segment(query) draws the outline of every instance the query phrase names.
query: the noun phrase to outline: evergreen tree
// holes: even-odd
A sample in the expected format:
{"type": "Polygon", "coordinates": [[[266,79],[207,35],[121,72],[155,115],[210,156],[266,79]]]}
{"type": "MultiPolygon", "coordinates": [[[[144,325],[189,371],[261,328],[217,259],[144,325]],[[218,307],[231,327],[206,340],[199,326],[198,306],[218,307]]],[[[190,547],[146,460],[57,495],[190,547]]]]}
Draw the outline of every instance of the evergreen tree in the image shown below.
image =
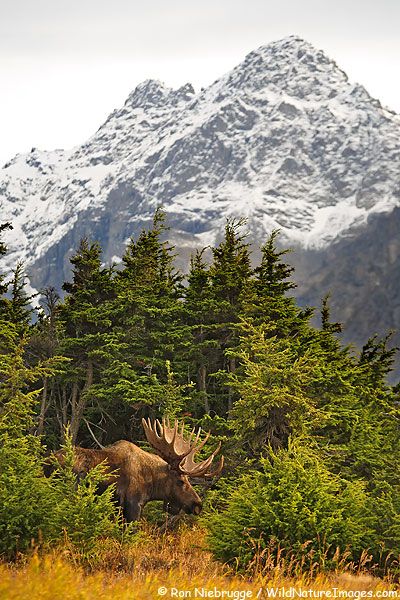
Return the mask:
{"type": "Polygon", "coordinates": [[[84,239],[72,259],[72,280],[64,285],[66,297],[62,303],[54,287],[43,291],[42,309],[34,325],[29,325],[29,298],[24,290],[22,265],[17,264],[10,287],[0,278],[0,309],[0,512],[0,552],[17,548],[16,530],[22,531],[20,548],[27,548],[29,529],[36,535],[39,528],[58,539],[61,529],[93,539],[103,530],[110,531],[114,510],[107,496],[96,502],[96,475],[75,493],[76,482],[72,470],[72,443],[108,443],[124,437],[140,439],[140,417],[193,416],[194,424],[231,434],[224,451],[227,458],[226,480],[214,494],[219,508],[227,503],[225,491],[239,472],[245,474],[238,491],[228,495],[229,510],[213,519],[214,551],[221,557],[244,566],[254,555],[247,549],[269,542],[271,535],[304,560],[303,548],[311,530],[319,537],[312,550],[320,553],[323,536],[334,544],[352,544],[352,556],[356,559],[365,544],[371,543],[378,561],[377,541],[383,542],[382,556],[400,551],[399,515],[400,503],[399,386],[392,388],[386,381],[396,350],[389,347],[390,336],[369,339],[359,355],[340,341],[341,324],[331,321],[328,295],[322,301],[320,330],[310,325],[311,309],[300,310],[293,296],[292,267],[285,263],[286,250],[277,250],[277,232],[273,232],[261,251],[261,263],[252,270],[246,237],[241,234],[242,221],[227,221],[223,241],[211,251],[210,265],[203,250],[193,255],[186,289],[175,267],[173,250],[165,240],[164,213],[156,211],[151,227],[129,242],[119,271],[102,266],[100,245],[84,239]],[[67,440],[69,464],[66,475],[44,480],[39,437],[43,435],[57,447],[69,423],[73,439],[67,440]],[[244,530],[250,545],[242,544],[244,530]],[[243,510],[243,497],[250,496],[243,510]]]}
{"type": "Polygon", "coordinates": [[[377,532],[373,530],[374,520],[362,482],[350,482],[338,475],[333,474],[324,460],[308,440],[294,439],[289,444],[288,448],[262,459],[260,469],[246,474],[226,492],[224,508],[219,512],[213,512],[208,519],[209,545],[216,557],[248,573],[255,560],[258,569],[276,564],[280,572],[293,577],[289,570],[294,564],[302,567],[299,575],[304,575],[304,568],[331,571],[338,567],[339,561],[357,562],[367,547],[378,558],[382,550],[377,532]]]}
{"type": "Polygon", "coordinates": [[[369,338],[363,347],[360,354],[359,363],[365,375],[373,385],[377,385],[383,382],[392,369],[395,357],[399,349],[398,347],[387,348],[392,337],[393,333],[389,333],[380,340],[376,334],[369,338]]]}
{"type": "Polygon", "coordinates": [[[31,320],[33,309],[30,303],[36,295],[28,295],[25,289],[25,282],[26,276],[24,272],[24,266],[22,262],[18,262],[17,265],[13,271],[13,276],[9,285],[10,289],[9,310],[9,320],[13,323],[17,325],[23,330],[28,326],[31,320]]]}
{"type": "Polygon", "coordinates": [[[70,362],[66,368],[56,409],[58,420],[62,429],[69,423],[72,440],[74,444],[89,404],[93,407],[97,399],[93,395],[93,386],[99,378],[104,367],[112,361],[120,343],[117,331],[114,331],[115,298],[112,268],[101,267],[101,249],[98,243],[92,243],[83,238],[76,253],[71,259],[73,270],[72,282],[64,283],[63,288],[68,294],[59,309],[60,318],[64,329],[63,336],[60,341],[62,354],[69,358],[70,362]]]}
{"type": "MultiPolygon", "coordinates": [[[[59,347],[60,327],[57,311],[61,300],[59,295],[55,288],[51,286],[40,291],[41,296],[40,301],[41,308],[38,312],[38,318],[35,324],[31,328],[31,333],[27,349],[27,353],[32,363],[45,360],[54,357],[60,349],[59,347]]],[[[36,435],[41,436],[44,434],[45,424],[45,420],[49,410],[56,405],[59,380],[55,377],[44,377],[42,381],[42,389],[39,413],[37,419],[36,435]]],[[[48,439],[52,436],[57,435],[57,429],[53,422],[51,427],[48,427],[47,434],[48,439]]]]}
{"type": "Polygon", "coordinates": [[[242,302],[242,295],[251,276],[252,272],[250,264],[249,244],[244,241],[247,237],[239,232],[245,223],[245,220],[228,220],[225,227],[225,235],[223,240],[217,247],[212,248],[213,262],[210,271],[211,282],[214,298],[220,301],[221,309],[222,314],[226,310],[227,322],[231,316],[234,321],[242,302]]]}
{"type": "MultiPolygon", "coordinates": [[[[5,275],[0,272],[0,318],[8,318],[8,314],[9,304],[8,300],[3,295],[7,292],[9,284],[4,282],[5,275]]],[[[1,236],[2,232],[8,229],[12,229],[11,223],[4,223],[0,225],[0,257],[6,254],[7,248],[3,241],[1,240],[1,236]]]]}
{"type": "MultiPolygon", "coordinates": [[[[245,220],[233,221],[228,220],[225,227],[225,237],[217,247],[212,248],[213,262],[210,268],[210,277],[211,293],[215,308],[214,315],[214,326],[213,339],[218,342],[219,355],[213,367],[214,374],[219,371],[231,373],[235,373],[237,366],[237,360],[235,354],[228,354],[227,350],[234,348],[238,345],[237,323],[239,322],[251,280],[252,272],[250,262],[249,245],[245,240],[247,236],[240,233],[245,220]]],[[[223,406],[216,406],[216,410],[221,414],[228,413],[232,408],[234,400],[234,390],[229,386],[223,390],[219,385],[215,392],[223,406]]]]}
{"type": "Polygon", "coordinates": [[[321,321],[322,331],[325,331],[333,333],[341,333],[343,329],[342,323],[336,322],[331,322],[330,317],[330,308],[329,304],[330,294],[328,294],[322,299],[321,317],[321,321]]]}
{"type": "Polygon", "coordinates": [[[37,544],[59,543],[67,537],[75,546],[77,551],[92,552],[99,539],[107,535],[121,539],[120,519],[112,502],[112,487],[100,496],[96,493],[98,485],[103,476],[99,471],[90,474],[84,482],[78,483],[72,469],[73,453],[70,445],[67,454],[67,469],[48,478],[44,474],[45,461],[40,440],[31,433],[34,423],[35,406],[40,390],[29,389],[37,380],[49,378],[61,367],[64,358],[55,356],[32,367],[26,361],[25,351],[26,339],[20,336],[15,325],[0,321],[0,379],[2,384],[0,390],[0,555],[12,558],[31,547],[33,541],[37,544]]]}
{"type": "Polygon", "coordinates": [[[268,324],[271,334],[282,337],[293,336],[300,337],[299,333],[308,332],[308,323],[312,313],[311,309],[300,309],[296,304],[295,299],[286,294],[297,287],[290,279],[295,269],[282,260],[289,250],[277,250],[276,241],[280,230],[274,230],[265,244],[261,247],[261,264],[255,268],[254,273],[255,277],[252,283],[244,309],[244,315],[246,319],[251,319],[254,324],[268,324]]]}
{"type": "Polygon", "coordinates": [[[122,258],[123,268],[117,275],[116,280],[118,299],[124,319],[124,326],[129,328],[129,341],[130,349],[136,357],[137,364],[149,373],[156,372],[158,368],[163,371],[166,359],[173,359],[176,337],[180,335],[178,322],[179,300],[182,295],[182,277],[174,268],[173,262],[174,258],[173,249],[162,238],[166,232],[164,212],[157,210],[154,216],[152,226],[149,230],[143,230],[136,241],[131,239],[122,258]]]}
{"type": "Polygon", "coordinates": [[[314,400],[309,394],[309,387],[313,380],[316,361],[311,352],[304,352],[303,356],[298,357],[296,346],[288,339],[279,338],[271,335],[271,331],[267,325],[256,326],[243,321],[239,348],[234,351],[242,366],[239,372],[228,375],[230,384],[238,393],[239,398],[233,407],[231,427],[240,441],[240,446],[249,448],[249,455],[258,455],[269,447],[275,449],[286,446],[290,435],[294,433],[298,435],[308,433],[313,423],[319,419],[314,400]]]}
{"type": "Polygon", "coordinates": [[[196,252],[191,258],[190,269],[188,276],[188,285],[186,290],[183,317],[188,327],[190,341],[184,350],[188,364],[189,377],[195,379],[197,386],[193,396],[195,403],[194,410],[198,417],[204,413],[209,414],[213,402],[209,376],[221,361],[219,357],[221,352],[217,337],[215,333],[215,320],[219,310],[211,285],[211,279],[210,270],[204,259],[204,250],[196,252]]]}
{"type": "Polygon", "coordinates": [[[152,225],[149,230],[142,230],[137,239],[132,238],[128,244],[122,259],[122,268],[117,274],[115,280],[117,295],[118,324],[121,330],[124,347],[119,365],[113,365],[114,373],[108,372],[110,382],[114,382],[113,396],[117,395],[136,412],[138,425],[137,435],[141,435],[140,417],[156,411],[157,416],[165,405],[170,378],[168,364],[172,364],[175,372],[177,366],[179,376],[179,367],[176,363],[177,349],[185,347],[185,327],[181,321],[182,303],[181,298],[183,293],[182,276],[174,267],[174,259],[173,248],[163,240],[166,230],[164,213],[159,209],[154,215],[152,225]]]}
{"type": "Polygon", "coordinates": [[[0,321],[0,509],[0,554],[12,557],[16,551],[26,550],[33,538],[37,537],[41,528],[46,534],[51,525],[48,519],[52,502],[48,483],[44,480],[41,462],[42,451],[39,440],[29,433],[32,426],[35,404],[39,391],[30,389],[32,385],[39,377],[50,374],[53,364],[40,364],[33,368],[26,365],[25,356],[26,338],[21,338],[14,324],[0,321]]]}

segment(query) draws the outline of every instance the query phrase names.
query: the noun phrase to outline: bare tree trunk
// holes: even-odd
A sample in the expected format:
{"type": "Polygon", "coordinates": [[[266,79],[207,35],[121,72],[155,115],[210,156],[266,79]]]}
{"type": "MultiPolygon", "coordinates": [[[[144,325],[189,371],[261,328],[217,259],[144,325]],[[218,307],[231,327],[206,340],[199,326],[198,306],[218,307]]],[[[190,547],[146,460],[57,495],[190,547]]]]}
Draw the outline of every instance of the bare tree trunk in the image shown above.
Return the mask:
{"type": "Polygon", "coordinates": [[[89,359],[87,365],[85,386],[80,394],[79,391],[78,384],[74,383],[72,403],[72,408],[70,430],[72,443],[75,444],[83,416],[86,405],[86,393],[92,384],[93,382],[93,362],[89,359]]]}
{"type": "Polygon", "coordinates": [[[63,443],[65,440],[65,434],[64,436],[65,430],[66,425],[67,427],[68,419],[68,407],[67,392],[66,387],[64,387],[62,393],[62,411],[61,415],[62,421],[61,420],[62,431],[62,435],[63,443]]]}
{"type": "Polygon", "coordinates": [[[60,430],[60,438],[62,443],[66,442],[65,441],[65,427],[67,423],[67,392],[66,387],[58,386],[58,401],[55,402],[56,415],[60,430]]]}
{"type": "Polygon", "coordinates": [[[48,402],[48,378],[45,376],[43,384],[43,389],[41,403],[37,429],[36,431],[36,435],[39,436],[43,435],[44,427],[45,416],[49,405],[48,402]]]}
{"type": "Polygon", "coordinates": [[[198,370],[198,375],[197,379],[198,383],[198,388],[204,400],[204,405],[206,414],[210,414],[210,409],[207,392],[206,385],[206,380],[207,370],[205,365],[201,365],[198,370]]]}
{"type": "Polygon", "coordinates": [[[72,439],[72,443],[75,443],[79,427],[78,415],[77,414],[79,399],[79,390],[78,385],[75,381],[72,388],[71,403],[70,433],[72,439]]]}
{"type": "MultiPolygon", "coordinates": [[[[228,418],[230,418],[230,416],[233,406],[233,394],[234,390],[230,387],[229,386],[228,401],[228,418]]],[[[230,358],[228,364],[228,368],[230,373],[235,373],[236,369],[236,358],[234,357],[230,358]]]]}

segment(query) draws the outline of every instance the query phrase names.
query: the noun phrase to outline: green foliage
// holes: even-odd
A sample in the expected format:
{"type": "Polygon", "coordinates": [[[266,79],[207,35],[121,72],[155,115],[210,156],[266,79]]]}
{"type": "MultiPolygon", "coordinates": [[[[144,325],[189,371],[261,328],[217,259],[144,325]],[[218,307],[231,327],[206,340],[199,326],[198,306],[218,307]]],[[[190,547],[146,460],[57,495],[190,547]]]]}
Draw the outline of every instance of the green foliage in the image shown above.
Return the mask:
{"type": "Polygon", "coordinates": [[[1,383],[0,392],[0,433],[16,438],[23,438],[24,434],[32,427],[35,404],[40,391],[26,389],[40,378],[54,373],[60,366],[63,360],[60,356],[39,363],[33,367],[26,364],[24,354],[27,341],[25,336],[19,337],[16,324],[0,321],[0,379],[1,383]]]}
{"type": "Polygon", "coordinates": [[[250,262],[249,245],[241,231],[245,221],[228,220],[225,227],[224,237],[218,246],[212,249],[212,263],[208,266],[204,259],[204,251],[196,253],[192,259],[185,299],[183,314],[189,335],[189,346],[185,351],[188,371],[197,384],[196,393],[192,396],[196,403],[195,410],[197,416],[211,412],[226,416],[231,409],[235,399],[233,389],[225,385],[221,385],[218,376],[219,371],[234,372],[236,368],[236,358],[227,351],[236,347],[238,342],[237,324],[245,303],[252,275],[250,262]]]}
{"type": "Polygon", "coordinates": [[[104,477],[104,467],[99,465],[89,472],[87,476],[78,482],[73,470],[74,454],[71,437],[67,434],[64,448],[65,458],[65,466],[55,471],[51,477],[51,485],[54,502],[51,515],[52,531],[48,536],[49,541],[55,542],[60,539],[60,534],[65,534],[79,551],[87,554],[96,549],[99,539],[103,537],[122,538],[122,517],[121,513],[114,503],[114,486],[110,486],[99,495],[98,488],[104,477]]]}
{"type": "Polygon", "coordinates": [[[22,330],[27,327],[30,321],[33,310],[30,304],[34,296],[29,296],[25,290],[25,276],[23,263],[19,262],[13,272],[13,276],[10,285],[11,297],[9,301],[9,320],[19,326],[22,330]]]}
{"type": "Polygon", "coordinates": [[[115,299],[112,268],[101,267],[101,249],[98,243],[91,243],[83,238],[76,253],[71,259],[73,267],[73,281],[62,286],[68,294],[63,304],[57,309],[61,323],[60,351],[70,359],[63,376],[63,391],[55,406],[62,432],[69,422],[73,441],[75,444],[86,411],[91,410],[96,401],[93,386],[97,382],[100,372],[107,368],[118,356],[121,346],[121,341],[113,326],[115,322],[115,299]]]}
{"type": "Polygon", "coordinates": [[[398,482],[394,484],[384,480],[375,480],[376,487],[371,491],[371,508],[373,513],[375,534],[383,547],[392,553],[393,557],[398,560],[400,544],[400,486],[398,482]]]}
{"type": "Polygon", "coordinates": [[[243,321],[241,328],[242,332],[240,350],[235,353],[242,366],[240,372],[228,375],[229,384],[238,391],[240,396],[232,409],[232,428],[240,439],[254,449],[259,449],[266,445],[270,445],[275,448],[285,445],[290,434],[304,432],[311,421],[317,418],[316,411],[313,401],[307,394],[315,370],[315,359],[311,352],[305,352],[299,357],[289,340],[270,337],[271,327],[265,325],[257,327],[243,321]]]}
{"type": "Polygon", "coordinates": [[[388,348],[388,344],[392,336],[392,332],[380,339],[375,335],[369,338],[363,347],[360,354],[359,363],[365,374],[373,385],[381,385],[385,381],[385,377],[389,374],[392,369],[396,353],[400,349],[396,347],[388,348]]]}
{"type": "Polygon", "coordinates": [[[286,295],[297,286],[290,279],[294,269],[283,261],[283,257],[290,251],[277,249],[277,239],[279,231],[275,229],[261,249],[261,262],[254,270],[254,279],[249,283],[247,293],[244,299],[243,314],[247,320],[251,320],[255,325],[268,324],[271,335],[277,335],[281,337],[289,337],[299,336],[307,327],[309,319],[313,311],[309,309],[300,310],[293,297],[286,295]]]}
{"type": "Polygon", "coordinates": [[[177,322],[180,310],[179,299],[182,295],[181,276],[173,267],[173,249],[162,239],[166,231],[164,223],[165,215],[161,210],[157,210],[154,216],[152,226],[148,231],[143,230],[137,240],[131,239],[122,258],[123,268],[117,275],[115,282],[118,290],[118,303],[123,312],[122,319],[126,332],[129,351],[134,354],[137,361],[141,361],[146,368],[151,367],[152,370],[163,369],[166,359],[172,359],[175,345],[180,340],[180,328],[177,322]]]}
{"type": "MultiPolygon", "coordinates": [[[[90,472],[86,478],[78,483],[75,475],[72,471],[72,460],[68,461],[66,467],[56,472],[49,478],[45,477],[43,471],[44,461],[38,439],[31,436],[11,440],[3,434],[1,437],[0,458],[0,556],[13,557],[18,552],[26,550],[34,543],[55,544],[67,537],[77,550],[86,554],[94,550],[100,538],[109,536],[119,540],[126,535],[122,526],[122,518],[113,501],[113,490],[111,486],[101,494],[97,494],[97,488],[102,479],[102,470],[100,466],[90,472]]],[[[72,447],[68,450],[72,458],[72,447]]]]}
{"type": "Polygon", "coordinates": [[[329,304],[330,294],[328,294],[322,299],[321,316],[321,321],[322,331],[328,331],[334,333],[338,333],[342,332],[343,328],[341,323],[335,322],[330,322],[330,308],[329,304]]]}
{"type": "MultiPolygon", "coordinates": [[[[1,273],[0,271],[0,319],[5,319],[9,318],[9,299],[5,295],[7,291],[9,286],[9,282],[5,281],[7,274],[1,273]]],[[[7,247],[1,239],[2,233],[8,229],[12,229],[12,225],[8,222],[4,223],[0,223],[0,258],[7,253],[7,247]]]]}
{"type": "MultiPolygon", "coordinates": [[[[309,323],[314,309],[298,307],[293,296],[292,267],[284,261],[288,251],[278,248],[278,231],[274,231],[261,249],[261,260],[253,268],[243,221],[228,221],[221,241],[214,248],[200,250],[193,256],[185,288],[182,275],[175,270],[173,248],[167,243],[164,211],[157,210],[149,227],[130,240],[119,268],[104,266],[100,244],[83,239],[71,259],[72,279],[64,284],[65,297],[62,301],[54,287],[43,291],[42,307],[32,325],[22,266],[17,264],[10,285],[0,273],[0,534],[0,552],[9,557],[29,547],[32,539],[53,543],[65,536],[84,554],[92,554],[101,536],[121,537],[121,517],[113,502],[113,487],[100,496],[96,492],[103,473],[100,466],[79,482],[72,470],[74,444],[89,446],[95,440],[105,445],[122,438],[142,440],[141,416],[184,418],[192,425],[213,432],[211,445],[221,440],[226,461],[222,478],[208,492],[208,503],[215,507],[212,517],[206,510],[205,523],[210,522],[210,545],[216,556],[244,568],[263,549],[280,548],[304,560],[332,561],[337,546],[355,561],[367,547],[380,565],[391,553],[400,555],[400,454],[399,433],[400,411],[399,385],[393,388],[386,384],[396,349],[389,346],[390,336],[369,338],[360,354],[340,342],[341,324],[331,320],[328,294],[322,301],[320,331],[309,323]],[[42,472],[43,456],[41,436],[53,449],[65,444],[66,468],[45,479],[42,472]],[[72,438],[64,435],[68,425],[72,438]]],[[[160,509],[149,507],[148,512],[158,521],[160,509]]],[[[7,250],[0,241],[0,256],[7,250]]]]}
{"type": "Polygon", "coordinates": [[[51,514],[52,500],[49,482],[44,478],[41,463],[42,450],[39,440],[28,432],[33,424],[34,407],[39,391],[28,391],[26,387],[34,382],[44,373],[49,374],[52,370],[52,364],[41,364],[31,369],[24,363],[24,352],[25,340],[18,337],[15,324],[0,322],[0,509],[0,553],[9,556],[16,552],[25,550],[34,538],[38,539],[39,531],[48,531],[51,526],[51,514]]]}
{"type": "Polygon", "coordinates": [[[53,507],[54,499],[50,482],[44,477],[41,465],[40,454],[40,447],[37,439],[30,436],[16,438],[6,433],[3,418],[1,423],[2,429],[0,436],[0,556],[10,557],[28,548],[33,540],[37,541],[41,538],[46,537],[53,529],[53,507]]]}
{"type": "Polygon", "coordinates": [[[250,278],[251,274],[249,251],[249,246],[245,241],[245,236],[240,234],[240,230],[246,221],[242,220],[236,221],[228,220],[225,227],[225,236],[222,242],[216,247],[212,249],[213,257],[213,263],[210,270],[211,283],[214,297],[220,300],[220,307],[225,303],[225,307],[226,317],[234,318],[233,310],[239,306],[241,301],[241,296],[250,278]]]}
{"type": "Polygon", "coordinates": [[[353,560],[357,560],[365,548],[376,542],[371,532],[371,518],[368,508],[368,500],[362,482],[349,482],[330,472],[316,451],[310,447],[307,440],[292,440],[288,448],[262,460],[262,469],[243,476],[238,485],[232,486],[224,511],[212,514],[209,520],[209,546],[217,558],[245,569],[254,558],[255,554],[271,546],[271,542],[276,542],[280,548],[299,559],[307,560],[312,555],[315,561],[325,561],[328,570],[331,566],[337,547],[342,551],[349,549],[353,560]]]}
{"type": "Polygon", "coordinates": [[[174,374],[171,369],[171,363],[167,359],[166,363],[167,381],[164,386],[163,413],[171,419],[173,419],[179,416],[183,409],[184,403],[184,399],[182,394],[186,391],[188,386],[179,386],[175,380],[174,374]]]}
{"type": "Polygon", "coordinates": [[[85,480],[77,484],[76,477],[72,471],[72,447],[67,448],[67,468],[49,478],[45,477],[43,469],[44,465],[43,449],[38,438],[31,433],[34,422],[34,408],[40,390],[27,391],[27,386],[43,376],[48,377],[56,372],[62,361],[58,356],[32,367],[26,366],[24,358],[25,340],[18,337],[15,325],[2,322],[0,326],[0,378],[1,382],[0,395],[0,554],[11,558],[18,552],[26,550],[33,542],[56,542],[66,535],[81,549],[89,551],[100,536],[107,535],[117,537],[121,535],[120,518],[112,501],[112,488],[100,496],[95,493],[102,476],[101,469],[94,470],[85,480]]]}

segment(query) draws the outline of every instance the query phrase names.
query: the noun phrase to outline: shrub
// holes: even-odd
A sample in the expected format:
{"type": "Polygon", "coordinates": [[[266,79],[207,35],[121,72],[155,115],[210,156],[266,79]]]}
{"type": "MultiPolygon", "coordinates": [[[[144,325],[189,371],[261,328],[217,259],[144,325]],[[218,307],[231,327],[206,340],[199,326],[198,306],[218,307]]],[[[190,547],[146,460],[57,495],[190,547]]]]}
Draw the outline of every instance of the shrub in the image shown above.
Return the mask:
{"type": "Polygon", "coordinates": [[[56,359],[30,367],[24,362],[24,341],[17,336],[14,328],[8,324],[0,323],[0,441],[0,555],[11,559],[18,552],[26,550],[34,542],[54,543],[66,536],[81,552],[90,553],[98,539],[107,536],[122,537],[121,518],[112,500],[113,489],[109,487],[103,495],[96,495],[96,488],[102,477],[101,466],[92,471],[79,485],[72,470],[73,452],[71,444],[66,448],[67,466],[49,478],[45,477],[43,470],[43,449],[39,439],[30,433],[33,423],[33,409],[40,391],[26,392],[27,384],[38,380],[42,376],[51,374],[57,363],[56,359]]]}
{"type": "Polygon", "coordinates": [[[97,494],[97,487],[103,476],[101,464],[78,483],[72,469],[73,453],[72,446],[65,451],[72,457],[66,467],[55,472],[49,479],[43,475],[42,460],[36,438],[29,436],[12,441],[4,439],[4,434],[0,450],[0,555],[11,558],[18,552],[27,550],[32,543],[56,544],[66,536],[77,552],[86,557],[95,550],[98,540],[107,536],[120,540],[131,531],[123,531],[121,514],[113,502],[113,487],[108,488],[103,494],[97,494]]]}
{"type": "Polygon", "coordinates": [[[68,435],[65,450],[65,464],[63,468],[56,471],[51,478],[52,495],[55,501],[52,510],[52,531],[48,536],[49,541],[57,541],[64,532],[77,551],[83,554],[89,554],[95,549],[100,538],[111,537],[117,539],[122,539],[123,532],[122,525],[122,514],[114,502],[114,486],[110,486],[99,495],[97,491],[98,486],[104,478],[104,465],[99,465],[88,473],[88,475],[78,482],[73,470],[74,454],[71,440],[68,435]]]}
{"type": "Polygon", "coordinates": [[[14,440],[7,439],[2,435],[0,446],[0,554],[9,557],[20,551],[26,550],[33,539],[37,540],[41,536],[46,536],[52,528],[51,517],[53,510],[53,497],[51,483],[44,478],[40,463],[37,459],[36,448],[32,448],[31,439],[27,438],[14,440]]]}
{"type": "Polygon", "coordinates": [[[368,498],[361,482],[349,482],[331,473],[318,455],[304,442],[291,440],[287,450],[281,450],[267,459],[262,459],[262,471],[255,471],[244,476],[236,487],[228,495],[226,507],[222,512],[212,514],[209,523],[209,545],[216,558],[236,565],[241,569],[246,568],[259,552],[272,546],[281,550],[300,560],[325,562],[328,568],[338,548],[342,551],[349,550],[349,558],[357,561],[364,549],[370,546],[373,541],[370,516],[367,509],[368,498]]]}

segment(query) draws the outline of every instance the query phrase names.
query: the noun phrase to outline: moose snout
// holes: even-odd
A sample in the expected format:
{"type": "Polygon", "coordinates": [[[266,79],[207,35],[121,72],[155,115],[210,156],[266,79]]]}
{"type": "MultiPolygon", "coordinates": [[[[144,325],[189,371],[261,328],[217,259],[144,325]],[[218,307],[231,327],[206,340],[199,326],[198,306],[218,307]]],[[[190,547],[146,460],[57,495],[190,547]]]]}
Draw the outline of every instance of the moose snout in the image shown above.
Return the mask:
{"type": "Polygon", "coordinates": [[[202,509],[202,503],[200,502],[194,502],[192,505],[191,509],[191,513],[195,515],[199,515],[202,509]]]}

